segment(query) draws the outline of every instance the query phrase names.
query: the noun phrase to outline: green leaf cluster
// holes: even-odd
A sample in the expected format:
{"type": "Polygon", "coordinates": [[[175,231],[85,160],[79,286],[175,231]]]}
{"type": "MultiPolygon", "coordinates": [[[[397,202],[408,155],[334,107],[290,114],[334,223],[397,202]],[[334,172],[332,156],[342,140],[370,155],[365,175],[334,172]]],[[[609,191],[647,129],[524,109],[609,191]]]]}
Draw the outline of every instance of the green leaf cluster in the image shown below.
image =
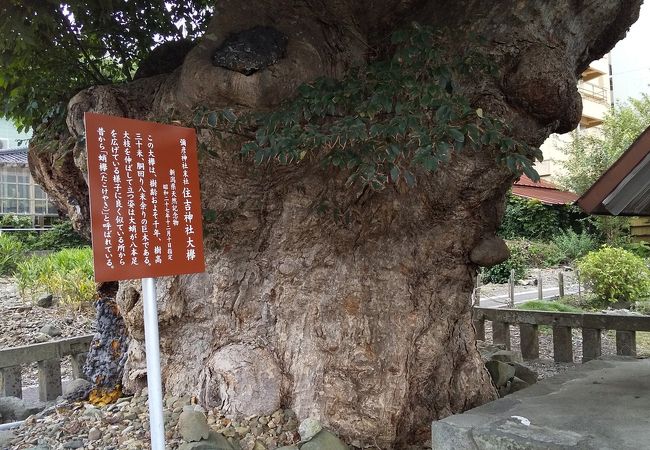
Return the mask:
{"type": "Polygon", "coordinates": [[[621,248],[603,246],[600,250],[591,252],[579,261],[578,266],[581,278],[591,287],[593,293],[603,302],[616,303],[620,302],[627,303],[642,300],[650,296],[650,270],[644,260],[636,255],[621,248]]]}
{"type": "Polygon", "coordinates": [[[505,239],[519,239],[517,238],[548,240],[552,239],[564,230],[570,230],[578,232],[591,231],[593,227],[587,219],[587,215],[574,205],[546,205],[536,199],[529,199],[510,194],[507,196],[506,209],[498,234],[505,239]]]}
{"type": "MultiPolygon", "coordinates": [[[[327,165],[349,170],[349,183],[357,181],[378,190],[390,183],[398,183],[401,179],[409,186],[416,185],[416,174],[431,172],[450,160],[454,152],[473,151],[489,148],[499,162],[505,164],[515,173],[525,173],[535,180],[537,175],[532,166],[535,158],[541,159],[540,151],[509,137],[507,125],[473,106],[459,90],[459,79],[493,70],[487,57],[473,47],[459,54],[450,55],[443,50],[448,33],[415,24],[412,28],[396,32],[392,37],[392,58],[373,61],[366,66],[351,68],[342,79],[321,78],[299,87],[297,96],[276,110],[233,120],[232,129],[254,129],[254,135],[242,146],[242,154],[260,164],[274,161],[284,165],[314,158],[327,165]]],[[[221,122],[221,114],[212,112],[207,115],[200,114],[199,124],[207,122],[212,128],[221,122]]]]}
{"type": "Polygon", "coordinates": [[[570,142],[559,148],[568,156],[562,164],[566,174],[559,178],[560,184],[567,189],[580,194],[585,192],[619,157],[650,124],[650,96],[643,94],[640,99],[629,98],[626,102],[618,103],[607,113],[601,126],[596,129],[582,129],[572,132],[570,142]]]}
{"type": "Polygon", "coordinates": [[[139,63],[161,42],[186,38],[193,39],[202,33],[210,14],[210,0],[192,0],[181,2],[169,2],[162,0],[89,0],[42,1],[3,0],[0,7],[0,116],[11,119],[19,130],[34,128],[44,121],[51,121],[62,125],[67,101],[78,91],[89,86],[131,80],[139,63]]]}
{"type": "Polygon", "coordinates": [[[6,276],[13,274],[19,262],[23,260],[24,245],[21,241],[13,237],[3,233],[0,237],[0,275],[6,276]]]}

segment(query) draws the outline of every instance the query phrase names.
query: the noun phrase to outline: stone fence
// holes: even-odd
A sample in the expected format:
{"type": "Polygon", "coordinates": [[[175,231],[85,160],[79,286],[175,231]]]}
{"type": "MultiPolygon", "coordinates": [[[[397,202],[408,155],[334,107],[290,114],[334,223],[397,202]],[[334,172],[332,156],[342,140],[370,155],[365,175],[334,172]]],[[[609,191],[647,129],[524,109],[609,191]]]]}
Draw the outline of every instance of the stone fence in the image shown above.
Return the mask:
{"type": "Polygon", "coordinates": [[[0,350],[0,396],[10,396],[22,398],[22,391],[21,366],[35,362],[38,362],[38,373],[39,397],[40,401],[52,401],[62,394],[61,361],[62,357],[71,356],[73,378],[84,378],[83,367],[93,335],[86,335],[66,339],[0,350]]]}
{"type": "Polygon", "coordinates": [[[650,331],[650,316],[609,315],[604,314],[550,312],[509,309],[498,309],[474,307],[473,317],[477,338],[485,341],[485,320],[491,321],[492,325],[493,343],[505,345],[510,351],[510,325],[519,325],[521,354],[524,360],[538,359],[539,355],[539,345],[538,326],[543,325],[552,327],[554,361],[559,362],[573,362],[572,328],[582,329],[582,363],[601,356],[601,334],[603,330],[615,330],[617,355],[636,356],[636,331],[650,331]]]}

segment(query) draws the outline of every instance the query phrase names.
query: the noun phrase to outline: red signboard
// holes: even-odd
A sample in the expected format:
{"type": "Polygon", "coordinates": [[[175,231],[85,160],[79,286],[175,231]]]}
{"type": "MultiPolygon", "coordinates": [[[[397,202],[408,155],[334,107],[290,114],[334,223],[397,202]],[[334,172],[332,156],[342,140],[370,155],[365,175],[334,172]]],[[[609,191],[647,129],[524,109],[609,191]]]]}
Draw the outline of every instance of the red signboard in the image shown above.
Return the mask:
{"type": "Polygon", "coordinates": [[[173,126],[90,113],[85,113],[85,122],[92,236],[95,276],[96,281],[109,281],[203,272],[205,268],[203,249],[200,192],[196,151],[196,137],[194,129],[173,126]]]}

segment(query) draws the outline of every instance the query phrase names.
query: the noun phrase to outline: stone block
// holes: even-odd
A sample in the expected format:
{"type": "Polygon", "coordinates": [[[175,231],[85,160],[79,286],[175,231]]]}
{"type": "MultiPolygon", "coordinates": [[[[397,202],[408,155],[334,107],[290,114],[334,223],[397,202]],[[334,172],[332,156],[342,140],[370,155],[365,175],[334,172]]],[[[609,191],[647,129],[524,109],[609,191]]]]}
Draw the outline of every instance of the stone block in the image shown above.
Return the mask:
{"type": "Polygon", "coordinates": [[[474,441],[470,429],[440,421],[437,421],[432,423],[432,448],[438,450],[455,450],[459,449],[470,450],[479,450],[474,441]]]}
{"type": "Polygon", "coordinates": [[[515,368],[509,364],[499,361],[492,360],[485,363],[485,365],[489,372],[495,386],[500,387],[506,386],[508,380],[510,380],[514,377],[515,373],[515,368]]]}

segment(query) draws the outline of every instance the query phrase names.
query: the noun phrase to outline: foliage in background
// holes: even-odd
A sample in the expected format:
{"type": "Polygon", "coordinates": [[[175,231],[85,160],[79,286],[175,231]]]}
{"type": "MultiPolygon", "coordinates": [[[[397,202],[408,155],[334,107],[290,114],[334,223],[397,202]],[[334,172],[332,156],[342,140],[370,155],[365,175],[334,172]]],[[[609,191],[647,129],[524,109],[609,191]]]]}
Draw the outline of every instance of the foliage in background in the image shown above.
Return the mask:
{"type": "Polygon", "coordinates": [[[642,241],[643,242],[632,242],[622,245],[622,248],[642,258],[646,259],[650,259],[650,244],[642,241]]]}
{"type": "Polygon", "coordinates": [[[527,267],[544,268],[554,267],[560,264],[569,262],[565,254],[554,242],[531,241],[529,242],[524,242],[520,245],[525,251],[525,259],[527,267]]]}
{"type": "Polygon", "coordinates": [[[451,159],[453,153],[477,151],[487,148],[494,151],[494,157],[517,174],[525,173],[533,179],[539,178],[533,167],[534,159],[542,159],[540,150],[510,137],[507,125],[470,105],[469,100],[457,91],[458,80],[476,73],[493,71],[492,62],[475,45],[458,54],[445,54],[442,43],[450,34],[430,27],[414,24],[411,28],[398,31],[392,35],[393,53],[390,58],[370,62],[367,66],[351,68],[342,79],[321,78],[299,87],[297,95],[275,111],[237,117],[230,109],[209,112],[198,110],[193,124],[200,127],[206,126],[251,137],[242,147],[242,154],[249,157],[257,164],[276,162],[283,164],[298,163],[307,159],[316,159],[327,165],[349,170],[349,184],[358,181],[377,190],[402,180],[409,186],[416,184],[416,174],[432,172],[451,159]]]}
{"type": "MultiPolygon", "coordinates": [[[[579,194],[583,194],[618,158],[650,124],[650,98],[646,93],[639,99],[631,98],[622,103],[618,103],[607,113],[601,126],[597,129],[574,131],[571,140],[561,149],[567,156],[567,160],[563,163],[566,173],[557,180],[565,188],[579,194]]],[[[593,217],[591,221],[597,229],[603,242],[613,245],[621,245],[629,234],[629,219],[625,217],[593,217]]]]}
{"type": "Polygon", "coordinates": [[[606,115],[598,130],[582,130],[573,132],[571,141],[562,149],[567,156],[567,160],[563,163],[567,175],[560,177],[559,181],[562,186],[579,194],[584,193],[616,160],[650,124],[650,97],[644,93],[640,99],[631,98],[626,102],[616,104],[606,115]]]}
{"type": "Polygon", "coordinates": [[[533,300],[521,304],[517,306],[518,309],[557,312],[580,313],[584,311],[576,307],[572,306],[556,301],[547,301],[533,300]]]}
{"type": "Polygon", "coordinates": [[[579,234],[574,231],[569,229],[570,230],[561,231],[554,237],[552,241],[562,256],[561,262],[568,263],[584,256],[589,252],[597,247],[597,242],[591,235],[584,231],[579,234]]]}
{"type": "MultiPolygon", "coordinates": [[[[0,216],[0,228],[5,229],[12,229],[33,228],[33,223],[31,217],[7,214],[0,216]]],[[[25,244],[31,241],[34,237],[35,233],[31,231],[9,231],[5,233],[11,233],[11,236],[25,244]]]]}
{"type": "Polygon", "coordinates": [[[600,249],[589,253],[577,263],[581,277],[590,287],[593,293],[603,302],[615,303],[619,302],[626,303],[641,300],[650,296],[650,270],[643,259],[621,248],[604,246],[600,249]]]}
{"type": "Polygon", "coordinates": [[[3,0],[0,5],[0,116],[9,118],[16,124],[19,131],[37,126],[46,120],[63,121],[67,101],[78,91],[88,86],[131,80],[136,68],[157,43],[185,38],[192,39],[202,34],[210,14],[210,5],[215,2],[207,0],[191,0],[180,2],[169,2],[162,0],[103,1],[69,0],[60,2],[46,1],[3,0]]]}
{"type": "Polygon", "coordinates": [[[53,225],[51,229],[40,234],[37,239],[30,245],[30,250],[44,250],[59,251],[66,248],[76,248],[88,246],[90,245],[90,241],[85,238],[73,229],[72,224],[69,220],[53,225]]]}
{"type": "MultiPolygon", "coordinates": [[[[28,231],[12,231],[10,235],[22,244],[22,250],[27,251],[44,250],[57,251],[66,248],[76,248],[90,245],[90,242],[74,230],[70,221],[63,221],[53,225],[49,230],[40,232],[28,231]]],[[[0,217],[0,227],[5,228],[29,228],[33,227],[31,217],[11,215],[4,215],[0,217]]]]}
{"type": "Polygon", "coordinates": [[[18,264],[23,258],[23,246],[22,242],[6,234],[2,234],[0,237],[0,275],[6,276],[13,274],[18,264]]]}
{"type": "Polygon", "coordinates": [[[503,262],[494,266],[487,268],[483,268],[482,275],[482,279],[484,283],[495,283],[500,284],[507,283],[510,277],[511,270],[515,270],[515,280],[519,280],[525,276],[526,268],[526,260],[525,249],[520,242],[515,241],[507,243],[510,251],[510,258],[503,262]]]}
{"type": "Polygon", "coordinates": [[[589,226],[586,220],[588,216],[572,205],[560,205],[554,206],[546,205],[535,199],[526,199],[509,193],[507,199],[506,208],[503,220],[498,232],[500,236],[506,239],[516,239],[520,238],[549,240],[562,230],[572,230],[579,232],[589,226]]]}
{"type": "Polygon", "coordinates": [[[622,216],[591,216],[590,221],[593,225],[594,229],[594,233],[598,238],[600,242],[605,243],[611,246],[620,246],[629,243],[630,235],[630,218],[622,216]]]}
{"type": "Polygon", "coordinates": [[[18,264],[15,274],[21,294],[33,298],[46,293],[53,294],[62,304],[73,305],[77,306],[94,300],[97,294],[96,285],[93,278],[92,251],[89,247],[80,249],[65,249],[47,256],[34,256],[18,264]]]}

